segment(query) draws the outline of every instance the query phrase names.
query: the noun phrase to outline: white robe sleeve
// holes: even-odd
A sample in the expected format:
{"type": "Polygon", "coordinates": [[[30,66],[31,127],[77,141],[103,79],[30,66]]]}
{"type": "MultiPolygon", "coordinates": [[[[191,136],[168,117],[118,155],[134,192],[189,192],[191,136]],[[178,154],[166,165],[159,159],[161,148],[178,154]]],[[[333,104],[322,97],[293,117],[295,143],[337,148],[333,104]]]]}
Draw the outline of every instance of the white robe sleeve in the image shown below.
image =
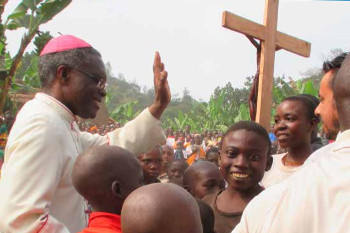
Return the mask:
{"type": "Polygon", "coordinates": [[[3,175],[0,181],[1,192],[0,211],[0,232],[7,233],[30,233],[34,232],[47,233],[59,232],[60,233],[65,233],[69,232],[65,226],[49,214],[50,203],[60,181],[63,163],[62,156],[60,156],[62,146],[64,146],[58,132],[51,127],[48,127],[48,123],[55,124],[42,116],[36,116],[25,120],[24,124],[14,130],[12,140],[9,139],[5,154],[7,157],[2,171],[3,175]]]}
{"type": "Polygon", "coordinates": [[[93,135],[89,133],[81,133],[81,140],[83,151],[92,146],[102,145],[107,144],[112,145],[119,146],[130,151],[136,155],[146,152],[153,148],[155,146],[162,143],[166,140],[164,131],[161,126],[161,122],[154,117],[147,108],[143,111],[133,120],[129,122],[123,127],[115,130],[111,132],[104,136],[100,136],[95,134],[93,135]]]}

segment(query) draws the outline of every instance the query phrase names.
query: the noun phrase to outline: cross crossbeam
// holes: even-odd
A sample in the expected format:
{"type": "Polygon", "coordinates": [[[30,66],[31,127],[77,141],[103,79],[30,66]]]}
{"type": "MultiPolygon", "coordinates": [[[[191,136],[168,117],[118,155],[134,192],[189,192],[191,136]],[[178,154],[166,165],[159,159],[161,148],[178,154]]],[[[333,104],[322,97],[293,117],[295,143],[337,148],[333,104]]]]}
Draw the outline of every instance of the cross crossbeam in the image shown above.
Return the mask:
{"type": "Polygon", "coordinates": [[[256,121],[268,130],[270,128],[270,124],[272,101],[272,94],[275,54],[276,50],[283,49],[305,57],[310,57],[311,44],[305,41],[291,36],[281,32],[277,31],[278,5],[278,0],[265,0],[265,6],[264,21],[263,25],[259,24],[226,11],[222,15],[222,26],[226,28],[243,34],[250,38],[254,38],[261,41],[261,49],[259,81],[257,102],[256,121]]]}

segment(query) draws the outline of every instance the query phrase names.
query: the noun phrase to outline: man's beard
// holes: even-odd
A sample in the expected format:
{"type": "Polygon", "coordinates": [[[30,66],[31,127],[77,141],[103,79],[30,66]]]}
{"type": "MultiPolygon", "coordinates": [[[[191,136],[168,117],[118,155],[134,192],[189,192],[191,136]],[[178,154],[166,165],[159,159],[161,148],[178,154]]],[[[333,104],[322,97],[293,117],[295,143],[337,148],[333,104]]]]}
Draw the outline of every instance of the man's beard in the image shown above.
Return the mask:
{"type": "Polygon", "coordinates": [[[329,140],[335,140],[340,130],[339,123],[337,120],[334,120],[333,123],[333,127],[332,129],[328,129],[325,133],[326,134],[326,138],[329,140]]]}

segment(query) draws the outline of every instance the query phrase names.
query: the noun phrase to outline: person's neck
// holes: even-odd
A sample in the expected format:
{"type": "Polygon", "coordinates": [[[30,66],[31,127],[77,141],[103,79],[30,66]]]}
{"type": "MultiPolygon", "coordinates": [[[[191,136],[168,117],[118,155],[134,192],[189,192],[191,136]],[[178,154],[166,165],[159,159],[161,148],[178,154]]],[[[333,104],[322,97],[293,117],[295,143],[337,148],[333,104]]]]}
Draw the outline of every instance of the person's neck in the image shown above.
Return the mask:
{"type": "Polygon", "coordinates": [[[240,198],[240,199],[248,201],[248,202],[265,189],[258,184],[254,185],[256,186],[243,190],[238,190],[228,186],[225,191],[226,191],[228,196],[233,199],[236,198],[240,198]]]}
{"type": "Polygon", "coordinates": [[[339,121],[340,131],[343,132],[349,129],[350,129],[350,98],[341,98],[340,100],[336,99],[337,105],[338,119],[339,121]]]}
{"type": "Polygon", "coordinates": [[[93,212],[103,212],[115,214],[120,215],[121,213],[122,205],[111,205],[111,203],[97,203],[91,204],[92,206],[93,212]]]}
{"type": "Polygon", "coordinates": [[[155,183],[157,183],[158,179],[156,178],[151,177],[147,177],[147,179],[145,176],[144,183],[145,185],[155,183]]]}
{"type": "Polygon", "coordinates": [[[63,104],[67,107],[68,107],[64,100],[63,96],[62,96],[61,92],[57,91],[56,88],[53,88],[49,89],[44,89],[43,92],[44,93],[47,95],[48,95],[57,100],[63,104]]]}
{"type": "Polygon", "coordinates": [[[310,143],[308,143],[304,145],[298,145],[297,147],[293,148],[289,148],[286,156],[285,157],[283,162],[285,166],[300,166],[304,164],[305,160],[309,157],[312,152],[310,143]]]}

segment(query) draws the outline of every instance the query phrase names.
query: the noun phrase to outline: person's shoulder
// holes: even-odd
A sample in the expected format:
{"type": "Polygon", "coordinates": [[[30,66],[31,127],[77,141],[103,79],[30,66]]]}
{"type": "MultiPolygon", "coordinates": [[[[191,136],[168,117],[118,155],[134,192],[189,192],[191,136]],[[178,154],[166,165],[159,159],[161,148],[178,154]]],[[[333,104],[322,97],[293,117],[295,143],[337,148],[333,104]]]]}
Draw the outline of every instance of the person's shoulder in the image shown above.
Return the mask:
{"type": "Polygon", "coordinates": [[[214,206],[215,199],[216,199],[218,194],[223,191],[217,191],[219,192],[210,193],[206,195],[202,198],[202,202],[203,201],[212,207],[214,206]]]}
{"type": "Polygon", "coordinates": [[[271,155],[274,160],[275,162],[275,160],[279,160],[279,161],[284,157],[282,156],[286,155],[286,153],[279,153],[281,154],[277,154],[271,155]]]}
{"type": "Polygon", "coordinates": [[[268,188],[255,197],[249,202],[244,211],[244,216],[248,223],[256,225],[263,224],[264,220],[263,216],[267,216],[281,201],[288,191],[288,187],[287,182],[283,182],[272,186],[268,188]]]}
{"type": "Polygon", "coordinates": [[[33,119],[37,119],[39,118],[45,121],[52,122],[56,122],[58,115],[50,108],[45,108],[43,104],[39,101],[35,99],[32,99],[25,104],[18,113],[16,117],[16,121],[30,121],[33,119]]]}
{"type": "Polygon", "coordinates": [[[329,143],[331,144],[326,145],[315,151],[311,154],[305,162],[305,164],[312,162],[316,162],[316,161],[328,156],[329,156],[330,151],[331,151],[335,144],[333,143],[329,143]]]}
{"type": "MultiPolygon", "coordinates": [[[[17,138],[17,136],[23,136],[28,134],[32,134],[35,132],[36,135],[42,135],[46,138],[55,135],[61,135],[62,133],[67,127],[63,127],[64,123],[52,110],[43,108],[41,103],[34,99],[27,102],[18,113],[16,117],[15,121],[12,127],[9,139],[10,142],[13,138],[13,137],[17,138]]],[[[41,140],[44,138],[39,138],[37,139],[41,140]]]]}

